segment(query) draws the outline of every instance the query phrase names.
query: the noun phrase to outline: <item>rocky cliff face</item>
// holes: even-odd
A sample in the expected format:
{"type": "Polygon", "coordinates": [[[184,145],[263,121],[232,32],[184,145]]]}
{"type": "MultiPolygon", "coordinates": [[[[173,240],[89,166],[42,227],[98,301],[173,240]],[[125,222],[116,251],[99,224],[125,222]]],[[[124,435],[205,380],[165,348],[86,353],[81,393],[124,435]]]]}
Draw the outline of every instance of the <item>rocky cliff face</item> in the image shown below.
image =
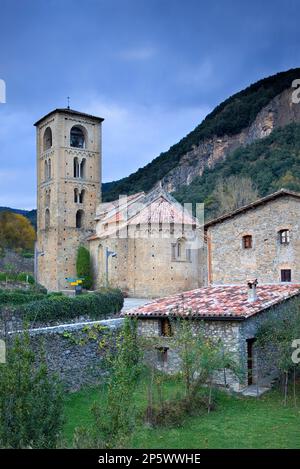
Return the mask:
{"type": "Polygon", "coordinates": [[[211,168],[218,162],[226,158],[226,156],[239,147],[244,146],[251,143],[255,140],[263,138],[269,135],[273,129],[284,126],[292,122],[300,122],[300,103],[295,105],[292,101],[292,95],[293,89],[287,89],[270,101],[268,105],[261,110],[252,124],[241,132],[233,136],[226,136],[209,138],[201,142],[191,150],[181,157],[180,164],[170,171],[161,181],[162,185],[169,193],[177,190],[183,185],[189,185],[195,177],[200,176],[206,168],[211,168]]]}

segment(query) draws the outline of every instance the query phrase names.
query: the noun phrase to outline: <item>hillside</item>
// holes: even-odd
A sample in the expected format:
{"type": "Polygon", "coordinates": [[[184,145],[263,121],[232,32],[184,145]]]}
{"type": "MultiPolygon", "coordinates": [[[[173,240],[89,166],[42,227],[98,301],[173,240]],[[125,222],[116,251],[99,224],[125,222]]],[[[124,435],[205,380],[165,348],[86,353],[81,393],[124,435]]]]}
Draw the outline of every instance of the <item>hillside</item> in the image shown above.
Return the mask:
{"type": "Polygon", "coordinates": [[[196,177],[202,174],[205,169],[214,165],[217,161],[226,157],[230,153],[242,145],[246,145],[269,134],[273,129],[295,121],[300,121],[300,111],[296,105],[290,106],[291,91],[290,87],[293,80],[299,77],[300,68],[295,68],[261,80],[232,96],[219,105],[204,119],[202,123],[179,142],[171,147],[168,151],[161,154],[150,163],[129,176],[118,181],[103,184],[103,199],[107,201],[116,198],[121,194],[130,194],[142,190],[149,191],[160,179],[165,188],[171,192],[179,190],[182,185],[190,182],[196,177]]]}
{"type": "Polygon", "coordinates": [[[36,230],[36,211],[35,209],[28,211],[27,210],[15,209],[7,207],[0,207],[0,212],[6,211],[14,213],[20,214],[28,218],[31,223],[35,228],[36,230]]]}
{"type": "Polygon", "coordinates": [[[222,178],[224,179],[230,176],[250,177],[257,188],[260,196],[264,196],[283,187],[290,190],[300,191],[300,123],[293,123],[281,128],[276,129],[268,136],[244,147],[239,148],[231,153],[225,160],[218,163],[211,169],[206,169],[201,176],[194,179],[190,185],[182,186],[182,188],[173,194],[180,202],[205,202],[206,218],[210,218],[215,215],[216,208],[213,192],[217,181],[222,178]]]}

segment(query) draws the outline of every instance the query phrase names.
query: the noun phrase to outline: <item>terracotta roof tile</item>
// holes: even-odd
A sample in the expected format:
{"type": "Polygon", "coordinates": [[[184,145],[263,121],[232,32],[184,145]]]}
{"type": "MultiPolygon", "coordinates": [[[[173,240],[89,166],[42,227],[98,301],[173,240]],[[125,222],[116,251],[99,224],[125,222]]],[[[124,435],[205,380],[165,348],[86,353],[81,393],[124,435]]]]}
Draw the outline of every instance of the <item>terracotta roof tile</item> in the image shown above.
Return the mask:
{"type": "Polygon", "coordinates": [[[160,299],[147,304],[143,306],[125,312],[123,316],[142,317],[164,317],[171,316],[222,319],[230,318],[235,319],[245,319],[254,315],[293,296],[300,294],[300,285],[292,284],[271,284],[257,286],[257,300],[253,302],[248,301],[247,285],[215,286],[205,287],[160,299]]]}

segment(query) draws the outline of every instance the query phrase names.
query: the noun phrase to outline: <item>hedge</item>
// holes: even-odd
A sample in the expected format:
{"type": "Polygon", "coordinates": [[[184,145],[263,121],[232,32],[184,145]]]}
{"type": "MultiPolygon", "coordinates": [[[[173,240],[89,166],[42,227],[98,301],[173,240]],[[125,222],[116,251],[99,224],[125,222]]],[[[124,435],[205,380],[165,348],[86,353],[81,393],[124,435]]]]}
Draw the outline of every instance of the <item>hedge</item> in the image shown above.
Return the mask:
{"type": "Polygon", "coordinates": [[[43,299],[45,295],[44,294],[23,290],[0,290],[0,307],[3,305],[9,305],[7,304],[15,305],[22,304],[39,300],[43,299]]]}
{"type": "Polygon", "coordinates": [[[34,284],[35,282],[34,277],[30,274],[25,273],[27,272],[17,273],[19,274],[4,272],[0,272],[0,281],[5,281],[9,280],[22,282],[27,283],[34,284]]]}
{"type": "Polygon", "coordinates": [[[42,290],[34,287],[27,290],[19,289],[8,290],[6,289],[0,289],[0,308],[4,305],[17,305],[29,303],[36,301],[45,299],[50,298],[54,295],[57,296],[61,296],[63,293],[51,293],[47,295],[44,293],[47,293],[42,290]]]}
{"type": "Polygon", "coordinates": [[[21,306],[18,311],[25,320],[31,321],[35,320],[40,321],[64,320],[73,319],[82,316],[87,316],[93,319],[98,319],[105,318],[110,315],[120,312],[123,306],[123,296],[121,291],[117,289],[102,289],[101,291],[92,293],[84,294],[72,298],[65,296],[51,295],[44,299],[25,304],[21,306]]]}

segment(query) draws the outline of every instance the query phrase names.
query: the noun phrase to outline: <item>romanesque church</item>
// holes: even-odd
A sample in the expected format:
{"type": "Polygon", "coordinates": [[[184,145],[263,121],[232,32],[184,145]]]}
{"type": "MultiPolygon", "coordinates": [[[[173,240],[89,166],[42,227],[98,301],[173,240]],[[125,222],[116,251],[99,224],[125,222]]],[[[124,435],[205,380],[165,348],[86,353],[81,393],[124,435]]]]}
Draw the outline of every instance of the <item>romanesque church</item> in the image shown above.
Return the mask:
{"type": "Polygon", "coordinates": [[[38,225],[36,254],[38,281],[51,291],[70,289],[67,279],[76,276],[75,262],[78,247],[83,244],[90,249],[94,276],[94,289],[107,285],[118,287],[129,296],[152,298],[162,297],[212,284],[222,285],[243,284],[250,278],[257,278],[260,283],[300,283],[300,241],[299,236],[300,194],[283,189],[204,225],[179,203],[159,185],[147,194],[142,192],[107,203],[101,203],[101,132],[103,119],[66,108],[54,110],[36,122],[37,135],[38,213],[38,225]]]}
{"type": "Polygon", "coordinates": [[[203,238],[199,222],[172,197],[159,186],[155,188],[148,194],[140,193],[108,203],[101,203],[101,167],[102,157],[101,144],[102,118],[82,113],[67,108],[54,110],[35,123],[37,131],[37,172],[38,176],[37,205],[38,209],[36,254],[38,281],[51,291],[70,289],[68,278],[77,276],[75,266],[77,249],[81,244],[90,248],[95,283],[94,288],[109,285],[119,287],[127,295],[140,297],[153,298],[199,287],[205,282],[205,261],[203,257],[203,238]]]}

